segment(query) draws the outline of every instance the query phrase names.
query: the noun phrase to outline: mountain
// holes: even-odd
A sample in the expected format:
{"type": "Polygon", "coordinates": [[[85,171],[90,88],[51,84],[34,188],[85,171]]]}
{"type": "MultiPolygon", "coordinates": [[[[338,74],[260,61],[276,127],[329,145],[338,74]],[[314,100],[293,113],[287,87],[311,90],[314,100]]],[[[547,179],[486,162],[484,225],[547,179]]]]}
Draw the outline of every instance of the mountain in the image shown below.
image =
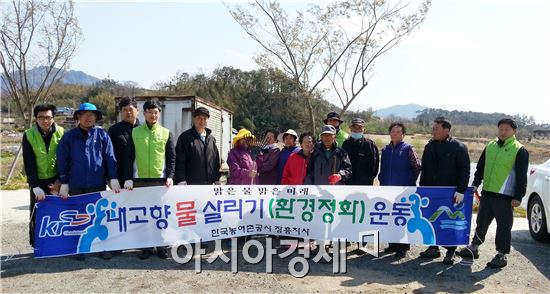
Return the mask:
{"type": "Polygon", "coordinates": [[[413,119],[418,115],[417,111],[421,111],[429,107],[417,104],[406,104],[404,105],[396,105],[381,109],[375,111],[374,114],[379,117],[384,118],[391,116],[399,117],[407,119],[413,119]]]}
{"type": "MultiPolygon", "coordinates": [[[[90,86],[101,80],[93,76],[87,74],[81,71],[71,70],[65,72],[61,82],[65,84],[77,84],[90,86]]],[[[35,88],[39,87],[40,83],[45,75],[46,73],[47,67],[39,67],[31,69],[28,73],[28,77],[31,87],[35,88]]],[[[6,88],[2,78],[2,89],[6,88]]]]}

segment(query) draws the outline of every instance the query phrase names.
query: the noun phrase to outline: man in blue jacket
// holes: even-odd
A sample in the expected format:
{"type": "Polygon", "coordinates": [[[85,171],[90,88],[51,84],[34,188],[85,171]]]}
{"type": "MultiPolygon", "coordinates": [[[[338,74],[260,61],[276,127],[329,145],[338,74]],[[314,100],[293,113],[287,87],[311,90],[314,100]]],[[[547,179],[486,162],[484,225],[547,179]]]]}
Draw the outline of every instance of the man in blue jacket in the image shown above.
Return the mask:
{"type": "MultiPolygon", "coordinates": [[[[97,110],[96,105],[89,103],[83,103],[74,114],[75,121],[78,121],[78,126],[69,131],[64,134],[59,143],[57,150],[57,165],[61,186],[59,194],[62,198],[66,199],[69,195],[76,195],[102,191],[106,189],[107,180],[110,180],[111,189],[117,194],[120,190],[120,185],[117,179],[117,164],[114,153],[112,143],[107,133],[104,129],[95,126],[96,121],[101,120],[102,116],[101,112],[97,110]]],[[[84,256],[79,256],[80,260],[84,256]]]]}

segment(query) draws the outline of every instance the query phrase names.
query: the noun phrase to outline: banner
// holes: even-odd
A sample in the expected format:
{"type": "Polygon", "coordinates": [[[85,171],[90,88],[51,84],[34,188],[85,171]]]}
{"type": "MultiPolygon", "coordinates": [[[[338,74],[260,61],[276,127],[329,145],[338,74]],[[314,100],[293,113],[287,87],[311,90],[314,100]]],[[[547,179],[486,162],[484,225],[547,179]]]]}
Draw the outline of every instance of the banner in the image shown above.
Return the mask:
{"type": "Polygon", "coordinates": [[[345,238],[349,241],[362,241],[361,232],[378,231],[380,242],[405,243],[431,245],[467,245],[469,240],[472,211],[472,188],[466,191],[463,204],[455,205],[452,199],[456,189],[452,187],[343,186],[257,186],[175,186],[168,188],[163,186],[138,188],[131,191],[123,190],[118,194],[107,191],[69,197],[66,201],[56,196],[48,196],[37,205],[34,257],[47,257],[125,249],[167,246],[183,240],[193,242],[200,238],[204,241],[259,234],[279,235],[313,239],[330,240],[334,238],[345,238]]]}

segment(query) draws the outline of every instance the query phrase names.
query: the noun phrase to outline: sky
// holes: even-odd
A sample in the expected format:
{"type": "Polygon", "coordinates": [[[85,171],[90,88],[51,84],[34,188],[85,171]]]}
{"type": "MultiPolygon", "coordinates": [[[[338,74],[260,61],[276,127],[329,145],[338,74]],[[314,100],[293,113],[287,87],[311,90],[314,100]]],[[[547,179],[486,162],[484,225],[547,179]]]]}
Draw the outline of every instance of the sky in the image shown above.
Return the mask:
{"type": "MultiPolygon", "coordinates": [[[[353,110],[371,108],[378,109],[397,104],[415,103],[431,107],[444,109],[533,115],[538,122],[550,123],[550,5],[547,0],[434,0],[427,18],[413,34],[378,60],[368,87],[352,106],[353,110]]],[[[260,46],[248,37],[230,15],[222,2],[212,1],[126,2],[91,2],[77,1],[75,12],[85,36],[79,51],[71,63],[71,69],[80,70],[99,78],[107,77],[120,81],[132,80],[147,88],[159,81],[166,81],[177,72],[208,73],[218,67],[231,66],[246,70],[259,69],[252,57],[261,52],[260,46]]],[[[291,9],[305,6],[306,2],[295,2],[284,4],[291,9]]],[[[329,94],[325,98],[329,100],[335,96],[329,94]]]]}

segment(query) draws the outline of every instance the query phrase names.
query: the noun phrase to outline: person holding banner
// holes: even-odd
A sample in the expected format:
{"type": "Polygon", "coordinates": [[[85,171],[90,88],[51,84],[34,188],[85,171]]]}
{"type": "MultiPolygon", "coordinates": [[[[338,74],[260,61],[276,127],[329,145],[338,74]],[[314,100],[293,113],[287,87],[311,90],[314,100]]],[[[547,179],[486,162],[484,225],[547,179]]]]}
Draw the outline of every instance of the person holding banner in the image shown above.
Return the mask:
{"type": "MultiPolygon", "coordinates": [[[[173,181],[176,156],[174,146],[173,137],[171,133],[168,129],[161,126],[158,122],[161,111],[161,106],[159,102],[154,100],[149,100],[144,103],[143,107],[145,119],[145,123],[137,127],[132,129],[132,138],[135,150],[134,179],[134,187],[165,186],[169,188],[173,185],[173,181]]],[[[148,259],[153,253],[153,248],[145,248],[138,257],[141,259],[148,259]]],[[[164,259],[168,258],[168,252],[166,247],[161,248],[157,248],[157,255],[164,259]]]]}
{"type": "Polygon", "coordinates": [[[177,140],[176,149],[175,182],[179,185],[211,185],[215,183],[219,183],[220,175],[220,157],[215,137],[207,126],[210,115],[208,109],[204,107],[199,107],[193,111],[193,126],[181,134],[177,140]]]}
{"type": "MultiPolygon", "coordinates": [[[[464,144],[450,135],[451,125],[450,121],[443,117],[437,117],[434,121],[432,127],[432,137],[426,145],[424,151],[421,162],[422,168],[420,179],[420,186],[452,186],[456,187],[456,192],[454,193],[453,200],[456,205],[464,201],[464,194],[467,188],[470,174],[470,160],[467,148],[464,144]]],[[[428,249],[420,253],[420,258],[438,258],[441,254],[438,246],[430,246],[428,249]]],[[[447,251],[442,263],[450,265],[454,263],[454,254],[457,246],[446,246],[447,251]]]]}
{"type": "Polygon", "coordinates": [[[379,170],[379,150],[375,143],[370,139],[365,137],[364,133],[364,128],[365,120],[358,118],[354,118],[351,123],[351,136],[343,142],[342,147],[348,154],[352,165],[352,176],[346,185],[368,185],[372,186],[373,182],[377,175],[379,170]]]}
{"type": "Polygon", "coordinates": [[[228,185],[253,185],[258,183],[258,179],[256,162],[253,159],[249,149],[249,142],[255,138],[248,129],[242,128],[233,139],[233,148],[229,151],[227,162],[229,166],[229,176],[228,185]]]}
{"type": "Polygon", "coordinates": [[[316,146],[308,165],[307,174],[304,181],[304,185],[329,185],[344,184],[352,177],[352,166],[348,154],[344,149],[337,147],[336,140],[336,129],[331,125],[326,125],[322,128],[321,139],[322,141],[316,146]]]}
{"type": "Polygon", "coordinates": [[[496,218],[497,226],[495,242],[497,254],[486,266],[493,268],[501,268],[507,266],[507,259],[506,254],[510,254],[511,242],[511,231],[513,223],[513,208],[519,206],[526,192],[527,180],[527,173],[529,161],[529,153],[521,143],[515,137],[517,126],[516,122],[509,118],[503,118],[498,123],[497,138],[487,144],[477,164],[473,184],[476,193],[480,184],[483,182],[481,197],[476,223],[475,234],[470,245],[456,253],[462,257],[479,258],[479,252],[478,247],[484,242],[487,231],[492,221],[496,218]]]}
{"type": "Polygon", "coordinates": [[[280,150],[277,145],[278,132],[273,130],[267,130],[264,135],[266,145],[257,156],[257,161],[259,177],[259,184],[264,185],[275,185],[279,184],[278,179],[278,163],[280,154],[280,150]]]}
{"type": "Polygon", "coordinates": [[[56,152],[58,144],[64,133],[64,129],[55,123],[55,117],[56,107],[51,104],[39,104],[32,110],[35,118],[35,125],[24,132],[22,143],[24,166],[28,184],[30,188],[30,204],[29,243],[34,248],[35,206],[36,202],[44,200],[46,194],[57,194],[58,173],[56,163],[56,152]]]}
{"type": "MultiPolygon", "coordinates": [[[[70,195],[76,195],[102,191],[106,190],[106,182],[110,181],[111,190],[116,193],[120,193],[120,186],[117,173],[117,163],[110,137],[104,129],[96,126],[95,123],[102,119],[102,114],[93,103],[82,103],[73,116],[76,122],[78,120],[78,126],[64,134],[59,143],[57,150],[57,164],[61,185],[59,194],[62,198],[66,198],[70,195]]],[[[79,254],[76,258],[80,260],[84,259],[83,255],[79,254]]]]}
{"type": "Polygon", "coordinates": [[[115,155],[118,166],[118,177],[119,183],[123,183],[125,189],[132,190],[133,188],[133,168],[135,157],[135,152],[132,137],[132,130],[140,125],[139,119],[137,117],[139,112],[136,100],[135,99],[126,97],[121,100],[118,105],[121,117],[122,120],[109,128],[108,133],[112,141],[115,155]]]}
{"type": "Polygon", "coordinates": [[[282,185],[303,185],[307,172],[307,168],[313,152],[314,142],[314,138],[312,132],[305,132],[300,135],[299,140],[301,150],[297,152],[290,155],[284,169],[282,179],[282,185]]]}
{"type": "MultiPolygon", "coordinates": [[[[390,136],[391,142],[383,148],[381,154],[381,160],[380,173],[378,177],[381,186],[415,186],[421,169],[420,161],[416,152],[413,146],[405,142],[404,139],[406,132],[406,126],[400,122],[393,122],[388,129],[390,136]]],[[[407,252],[410,248],[410,244],[390,243],[388,248],[384,249],[384,252],[388,253],[395,252],[396,259],[401,259],[405,257],[407,252]]]]}

